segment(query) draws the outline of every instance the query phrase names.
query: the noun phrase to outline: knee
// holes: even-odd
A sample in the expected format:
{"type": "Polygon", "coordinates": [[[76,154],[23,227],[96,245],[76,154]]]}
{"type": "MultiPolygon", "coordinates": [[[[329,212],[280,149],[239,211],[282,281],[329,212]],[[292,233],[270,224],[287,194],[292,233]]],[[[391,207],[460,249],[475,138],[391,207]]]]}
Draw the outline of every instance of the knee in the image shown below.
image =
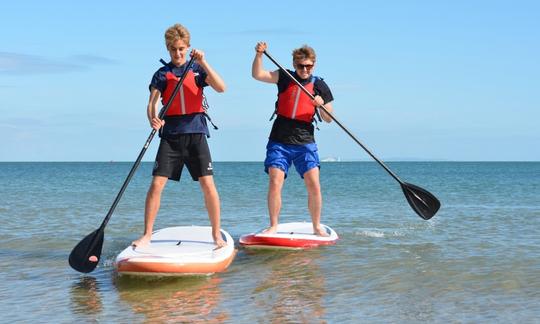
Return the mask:
{"type": "Polygon", "coordinates": [[[217,194],[217,191],[214,184],[213,179],[208,177],[200,177],[199,180],[201,189],[204,195],[208,195],[217,194]]]}
{"type": "Polygon", "coordinates": [[[306,181],[306,188],[308,192],[308,194],[313,195],[320,195],[321,193],[321,187],[319,182],[317,181],[306,181]]]}
{"type": "Polygon", "coordinates": [[[316,196],[320,196],[321,194],[321,189],[319,185],[314,185],[316,186],[308,186],[307,189],[309,195],[316,196]]]}
{"type": "Polygon", "coordinates": [[[148,192],[149,195],[160,195],[165,185],[167,180],[158,179],[154,179],[151,184],[149,189],[148,192]]]}
{"type": "Polygon", "coordinates": [[[272,191],[281,191],[281,189],[283,185],[283,179],[280,179],[276,177],[271,177],[269,180],[269,190],[272,191]]]}

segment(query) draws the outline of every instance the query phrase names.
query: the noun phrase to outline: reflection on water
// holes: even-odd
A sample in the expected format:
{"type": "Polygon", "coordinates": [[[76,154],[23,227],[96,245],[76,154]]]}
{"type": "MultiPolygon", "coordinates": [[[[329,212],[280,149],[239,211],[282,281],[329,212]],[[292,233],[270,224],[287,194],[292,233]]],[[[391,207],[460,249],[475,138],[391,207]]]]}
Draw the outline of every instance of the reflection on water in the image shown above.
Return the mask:
{"type": "Polygon", "coordinates": [[[135,313],[143,315],[147,322],[167,322],[180,323],[189,322],[220,323],[229,319],[229,314],[225,311],[216,309],[220,302],[221,296],[219,285],[222,279],[215,277],[196,277],[172,278],[168,277],[152,278],[121,276],[114,279],[118,290],[120,299],[129,304],[135,313]]]}
{"type": "Polygon", "coordinates": [[[254,259],[258,257],[264,263],[264,273],[259,274],[261,279],[252,292],[252,297],[256,306],[264,315],[259,320],[265,322],[269,321],[273,323],[293,322],[298,323],[309,323],[326,322],[322,319],[325,314],[323,303],[323,298],[326,293],[324,275],[322,275],[317,260],[321,255],[319,250],[312,250],[308,251],[270,251],[246,252],[250,254],[260,254],[250,256],[254,259]]]}
{"type": "Polygon", "coordinates": [[[102,303],[99,289],[99,285],[97,281],[94,277],[89,277],[85,276],[81,277],[79,281],[74,283],[71,288],[71,306],[74,313],[79,314],[94,315],[98,315],[102,310],[102,303]]]}

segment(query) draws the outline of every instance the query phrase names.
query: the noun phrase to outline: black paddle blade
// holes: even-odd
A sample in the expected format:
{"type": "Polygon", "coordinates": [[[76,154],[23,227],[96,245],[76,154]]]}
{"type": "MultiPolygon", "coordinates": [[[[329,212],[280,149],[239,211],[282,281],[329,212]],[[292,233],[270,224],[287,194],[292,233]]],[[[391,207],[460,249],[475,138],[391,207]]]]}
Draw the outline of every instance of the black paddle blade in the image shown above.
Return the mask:
{"type": "Polygon", "coordinates": [[[85,273],[89,273],[95,269],[99,261],[101,255],[104,238],[104,232],[101,228],[89,234],[75,246],[69,256],[69,264],[74,270],[85,273]]]}
{"type": "Polygon", "coordinates": [[[437,198],[429,192],[424,189],[409,183],[402,183],[401,186],[404,193],[408,202],[414,211],[421,217],[425,220],[429,220],[431,218],[436,214],[439,209],[441,204],[437,198]]]}

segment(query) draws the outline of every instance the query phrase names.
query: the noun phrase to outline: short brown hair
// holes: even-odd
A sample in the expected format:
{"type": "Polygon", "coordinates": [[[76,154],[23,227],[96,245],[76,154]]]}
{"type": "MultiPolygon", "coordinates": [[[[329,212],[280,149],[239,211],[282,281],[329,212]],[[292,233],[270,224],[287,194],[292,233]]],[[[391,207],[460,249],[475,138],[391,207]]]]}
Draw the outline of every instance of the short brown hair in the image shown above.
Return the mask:
{"type": "Polygon", "coordinates": [[[293,61],[303,60],[308,59],[312,60],[314,63],[316,60],[316,55],[314,49],[307,45],[304,45],[300,48],[296,48],[298,49],[293,50],[292,54],[293,58],[293,61]]]}
{"type": "Polygon", "coordinates": [[[165,36],[165,40],[167,48],[168,49],[170,45],[178,40],[183,40],[189,47],[190,45],[190,34],[186,27],[180,24],[175,24],[167,29],[164,36],[165,36]]]}

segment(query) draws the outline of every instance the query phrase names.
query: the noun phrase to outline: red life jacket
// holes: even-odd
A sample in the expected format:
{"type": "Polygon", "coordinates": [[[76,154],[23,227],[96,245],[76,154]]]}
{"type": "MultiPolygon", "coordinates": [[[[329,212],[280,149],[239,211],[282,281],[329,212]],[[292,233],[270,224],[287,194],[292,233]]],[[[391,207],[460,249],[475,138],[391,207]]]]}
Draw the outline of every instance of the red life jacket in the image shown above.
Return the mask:
{"type": "MultiPolygon", "coordinates": [[[[291,81],[285,90],[278,95],[277,107],[276,108],[277,114],[289,118],[311,123],[315,114],[315,107],[312,103],[312,99],[299,88],[295,83],[291,81]]],[[[303,87],[311,93],[314,93],[314,84],[315,78],[312,76],[310,82],[303,87]]]]}
{"type": "MultiPolygon", "coordinates": [[[[191,114],[196,113],[204,113],[203,102],[203,89],[198,87],[195,81],[195,76],[192,70],[189,70],[184,80],[182,85],[170,106],[165,116],[174,116],[191,114]]],[[[171,72],[165,73],[167,83],[163,94],[162,95],[162,104],[165,106],[169,101],[174,89],[180,79],[171,72]]]]}

